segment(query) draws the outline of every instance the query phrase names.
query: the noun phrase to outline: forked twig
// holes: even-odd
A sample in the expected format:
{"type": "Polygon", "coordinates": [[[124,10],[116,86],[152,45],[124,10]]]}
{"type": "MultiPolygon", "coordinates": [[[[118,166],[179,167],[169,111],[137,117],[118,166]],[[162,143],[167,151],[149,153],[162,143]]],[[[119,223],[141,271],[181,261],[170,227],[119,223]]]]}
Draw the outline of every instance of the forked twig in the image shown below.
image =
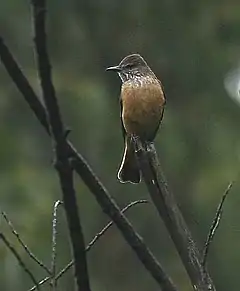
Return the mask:
{"type": "Polygon", "coordinates": [[[0,239],[2,239],[2,240],[7,247],[12,253],[17,260],[19,264],[22,268],[28,275],[32,281],[35,285],[37,290],[41,291],[40,290],[40,286],[39,284],[30,270],[29,270],[20,256],[13,246],[11,244],[3,233],[0,233],[0,239]]]}
{"type": "Polygon", "coordinates": [[[226,199],[232,187],[233,183],[234,182],[230,182],[223,195],[219,204],[214,218],[209,231],[205,245],[203,252],[202,264],[204,267],[204,268],[206,267],[206,263],[210,247],[218,227],[219,226],[223,211],[223,206],[226,199]]]}
{"type": "MultiPolygon", "coordinates": [[[[85,251],[88,252],[101,236],[102,237],[105,233],[114,223],[113,221],[110,221],[106,226],[99,231],[89,243],[86,248],[85,251]]],[[[59,279],[73,266],[74,262],[75,261],[71,261],[59,272],[55,278],[56,282],[59,279]]],[[[127,211],[132,207],[138,204],[147,203],[149,202],[146,200],[138,200],[128,204],[128,205],[121,210],[121,213],[123,213],[127,211]]],[[[38,284],[41,285],[45,283],[51,279],[51,277],[49,276],[41,280],[38,284]]],[[[36,286],[33,286],[32,288],[27,291],[32,291],[36,290],[36,286]]]]}
{"type": "Polygon", "coordinates": [[[51,272],[49,268],[41,261],[38,259],[24,242],[20,236],[19,234],[14,227],[12,223],[9,219],[7,215],[3,210],[1,213],[7,224],[11,230],[11,231],[13,234],[17,239],[20,244],[24,249],[31,259],[34,261],[41,267],[49,274],[51,274],[51,272]]]}
{"type": "MultiPolygon", "coordinates": [[[[106,231],[114,224],[113,221],[111,221],[100,231],[99,231],[89,243],[86,248],[85,251],[88,252],[91,248],[101,236],[103,236],[106,231]]],[[[148,201],[146,200],[139,200],[132,202],[122,209],[121,212],[123,213],[128,210],[132,207],[136,205],[137,204],[148,203],[148,201]]],[[[58,279],[75,263],[72,261],[68,263],[68,264],[65,268],[60,271],[56,277],[56,279],[58,279]]]]}

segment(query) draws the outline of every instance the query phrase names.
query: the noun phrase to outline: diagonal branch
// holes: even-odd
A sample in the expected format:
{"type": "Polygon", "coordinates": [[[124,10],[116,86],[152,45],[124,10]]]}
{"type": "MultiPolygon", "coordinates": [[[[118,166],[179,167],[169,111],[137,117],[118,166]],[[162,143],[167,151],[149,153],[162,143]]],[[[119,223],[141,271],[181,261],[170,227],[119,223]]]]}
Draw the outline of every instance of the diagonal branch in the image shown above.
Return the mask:
{"type": "Polygon", "coordinates": [[[196,290],[203,291],[216,290],[209,275],[202,265],[199,251],[194,241],[186,223],[178,207],[173,195],[168,188],[167,184],[160,167],[156,151],[154,145],[152,144],[143,145],[138,137],[133,137],[133,140],[137,157],[143,176],[145,182],[152,200],[170,235],[185,268],[188,274],[193,286],[196,290]]]}
{"type": "Polygon", "coordinates": [[[55,146],[54,146],[56,157],[56,169],[58,174],[62,192],[64,205],[67,219],[68,227],[75,265],[75,276],[79,291],[81,290],[90,291],[90,286],[85,253],[85,247],[83,234],[79,216],[73,180],[73,174],[72,167],[69,160],[69,154],[64,127],[62,121],[52,80],[50,63],[47,50],[47,42],[45,28],[45,21],[46,5],[45,0],[32,0],[33,8],[33,20],[35,36],[35,46],[37,58],[39,76],[41,84],[42,92],[48,115],[50,129],[55,146]]]}
{"type": "Polygon", "coordinates": [[[214,218],[209,231],[205,245],[203,252],[202,264],[204,268],[206,267],[207,257],[209,252],[210,246],[213,240],[215,234],[220,222],[222,216],[223,210],[223,206],[226,199],[232,187],[233,183],[232,181],[228,186],[223,195],[219,204],[214,218]]]}
{"type": "Polygon", "coordinates": [[[33,260],[49,274],[51,274],[51,272],[49,268],[42,262],[37,258],[25,243],[22,239],[19,234],[14,227],[12,223],[9,219],[6,213],[2,211],[2,213],[1,211],[3,217],[11,230],[13,234],[17,239],[20,244],[24,249],[31,259],[33,260]]]}
{"type": "MultiPolygon", "coordinates": [[[[87,252],[91,250],[91,249],[95,244],[106,232],[108,230],[114,225],[113,221],[111,221],[101,229],[88,244],[85,250],[87,252]]],[[[74,261],[70,261],[56,276],[55,279],[56,281],[60,279],[74,264],[74,261]]],[[[138,204],[148,203],[148,201],[146,200],[138,200],[128,204],[128,205],[121,210],[122,214],[123,213],[127,211],[134,206],[138,204]]],[[[50,275],[49,277],[48,275],[37,284],[42,285],[51,279],[50,275]]],[[[31,291],[36,290],[36,285],[29,290],[27,291],[31,291]]]]}
{"type": "Polygon", "coordinates": [[[10,243],[3,233],[0,232],[0,239],[2,240],[9,250],[10,250],[17,260],[19,264],[22,268],[28,275],[32,281],[36,286],[36,289],[40,291],[40,286],[39,284],[32,273],[27,267],[16,250],[15,249],[10,243]]]}
{"type": "MultiPolygon", "coordinates": [[[[119,208],[115,202],[86,161],[68,140],[67,142],[69,151],[74,160],[73,166],[75,170],[92,193],[104,212],[111,218],[116,225],[127,242],[135,252],[139,259],[152,276],[158,283],[162,290],[169,291],[174,291],[176,288],[159,263],[147,247],[140,236],[134,229],[128,219],[121,213],[119,208]]],[[[12,55],[0,35],[0,57],[8,73],[15,84],[32,110],[34,114],[49,134],[48,125],[45,109],[41,103],[12,55]]]]}

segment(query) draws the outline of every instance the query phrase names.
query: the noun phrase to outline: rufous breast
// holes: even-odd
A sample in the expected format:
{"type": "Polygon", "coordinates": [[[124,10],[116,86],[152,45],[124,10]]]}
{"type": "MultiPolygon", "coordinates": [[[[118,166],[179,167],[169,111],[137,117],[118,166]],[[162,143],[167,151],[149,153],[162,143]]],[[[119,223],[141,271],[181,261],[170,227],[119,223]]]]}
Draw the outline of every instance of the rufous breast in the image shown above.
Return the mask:
{"type": "Polygon", "coordinates": [[[136,78],[123,83],[121,92],[122,106],[122,116],[123,124],[127,133],[136,135],[145,140],[152,141],[154,138],[162,117],[165,101],[164,94],[160,83],[157,78],[146,76],[148,77],[142,77],[136,78]]]}

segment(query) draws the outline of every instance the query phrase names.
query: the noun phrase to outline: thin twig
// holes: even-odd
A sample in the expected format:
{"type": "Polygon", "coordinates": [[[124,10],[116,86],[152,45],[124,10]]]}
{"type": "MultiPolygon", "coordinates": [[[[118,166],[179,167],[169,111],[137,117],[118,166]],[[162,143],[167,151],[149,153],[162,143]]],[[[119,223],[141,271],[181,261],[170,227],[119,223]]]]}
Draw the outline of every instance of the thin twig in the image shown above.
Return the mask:
{"type": "MultiPolygon", "coordinates": [[[[107,189],[99,179],[82,155],[76,150],[72,144],[68,141],[67,143],[69,152],[73,159],[72,165],[79,176],[90,190],[101,207],[104,213],[106,213],[114,222],[126,241],[132,248],[141,262],[150,273],[153,278],[158,282],[159,286],[168,291],[176,289],[170,277],[166,273],[160,263],[156,259],[144,242],[142,238],[134,229],[129,221],[121,212],[114,199],[110,195],[107,189]]],[[[6,45],[0,35],[0,57],[8,73],[29,106],[48,134],[49,134],[49,129],[46,112],[44,107],[39,100],[37,96],[6,45]]]]}
{"type": "MultiPolygon", "coordinates": [[[[114,225],[113,221],[111,221],[99,231],[89,243],[86,248],[85,251],[90,251],[90,250],[95,243],[96,243],[98,239],[100,239],[111,226],[114,225]]],[[[75,261],[71,261],[58,273],[55,279],[57,280],[59,279],[73,266],[74,262],[75,261]]],[[[132,207],[138,204],[147,203],[149,202],[146,200],[138,200],[128,204],[128,205],[121,210],[122,214],[123,213],[127,211],[132,207]]],[[[46,277],[38,283],[41,285],[45,283],[52,278],[49,276],[47,277],[46,277]]],[[[36,289],[36,285],[29,290],[27,291],[32,291],[36,289]]]]}
{"type": "Polygon", "coordinates": [[[202,268],[200,253],[193,239],[189,229],[184,219],[172,193],[169,189],[167,183],[161,170],[154,144],[149,143],[143,145],[139,138],[133,137],[132,139],[134,143],[136,154],[143,176],[145,182],[152,200],[169,233],[192,283],[193,288],[200,291],[211,291],[215,290],[213,283],[207,271],[202,268]]]}
{"type": "MultiPolygon", "coordinates": [[[[85,250],[86,252],[90,251],[91,247],[95,244],[100,237],[103,236],[106,231],[114,224],[113,221],[110,221],[105,227],[94,236],[94,238],[90,241],[85,250]]],[[[139,200],[132,202],[122,209],[121,212],[123,213],[128,210],[132,207],[136,205],[137,204],[148,203],[148,201],[146,200],[139,200]]],[[[65,268],[60,271],[56,277],[56,279],[59,279],[74,263],[74,261],[71,261],[65,268]]]]}
{"type": "Polygon", "coordinates": [[[63,202],[59,200],[55,202],[54,207],[53,213],[52,230],[52,255],[51,268],[51,272],[52,282],[53,290],[55,290],[57,283],[56,278],[55,280],[56,272],[56,258],[57,252],[56,254],[57,238],[57,212],[58,208],[62,203],[63,202]]]}
{"type": "Polygon", "coordinates": [[[7,247],[10,250],[17,260],[19,264],[22,268],[28,275],[32,281],[35,285],[37,290],[41,291],[40,290],[40,288],[39,284],[32,273],[27,267],[23,261],[20,256],[15,249],[8,240],[3,233],[0,233],[0,237],[7,247]]]}
{"type": "MultiPolygon", "coordinates": [[[[39,287],[40,286],[47,282],[51,279],[51,276],[48,276],[46,277],[40,281],[38,283],[39,287]]],[[[37,289],[36,285],[34,286],[27,291],[33,291],[37,289]]]]}
{"type": "Polygon", "coordinates": [[[24,242],[20,236],[19,234],[14,227],[12,223],[9,219],[6,213],[2,211],[2,215],[7,223],[7,224],[11,230],[11,231],[13,234],[17,239],[20,244],[24,249],[31,259],[33,260],[49,274],[51,274],[51,272],[49,268],[42,262],[38,259],[24,242]]]}
{"type": "Polygon", "coordinates": [[[217,229],[220,223],[221,218],[223,213],[223,206],[226,199],[232,187],[233,183],[234,182],[229,183],[229,184],[221,198],[221,200],[217,208],[217,210],[214,218],[211,225],[207,238],[203,252],[202,264],[204,268],[205,268],[210,247],[214,237],[217,229]]]}
{"type": "Polygon", "coordinates": [[[46,6],[46,0],[32,0],[33,8],[33,18],[35,49],[37,58],[38,70],[44,102],[45,103],[49,120],[51,134],[55,144],[56,164],[56,169],[58,174],[62,192],[64,207],[66,214],[71,246],[75,263],[75,277],[78,290],[91,291],[87,265],[84,240],[78,209],[76,195],[73,180],[73,170],[69,158],[68,146],[66,140],[66,135],[59,108],[54,86],[52,81],[51,66],[47,48],[47,40],[45,24],[46,6]]]}

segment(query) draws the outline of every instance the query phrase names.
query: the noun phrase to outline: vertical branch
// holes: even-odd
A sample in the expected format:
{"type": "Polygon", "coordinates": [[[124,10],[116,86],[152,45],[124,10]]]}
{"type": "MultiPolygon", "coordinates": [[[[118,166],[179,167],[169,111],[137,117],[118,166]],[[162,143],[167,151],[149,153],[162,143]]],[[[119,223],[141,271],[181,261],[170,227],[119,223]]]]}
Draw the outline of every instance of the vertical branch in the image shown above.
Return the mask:
{"type": "MultiPolygon", "coordinates": [[[[91,249],[102,236],[114,225],[113,221],[111,221],[101,229],[88,244],[85,250],[87,252],[91,250],[91,249]]],[[[57,274],[55,279],[56,281],[60,279],[74,264],[74,261],[72,260],[57,274]]],[[[122,214],[123,213],[127,211],[134,206],[139,204],[148,203],[148,201],[146,200],[138,200],[128,204],[128,205],[121,210],[122,214]]],[[[39,282],[39,286],[40,285],[44,284],[51,279],[51,276],[47,276],[39,282]]],[[[30,289],[27,291],[32,291],[36,290],[36,286],[35,286],[30,289]]],[[[177,290],[175,289],[165,289],[171,291],[177,290]]],[[[163,290],[165,290],[164,287],[163,290]]]]}
{"type": "Polygon", "coordinates": [[[59,200],[55,202],[54,207],[53,213],[52,230],[52,254],[51,269],[52,285],[54,291],[56,288],[57,282],[55,278],[56,274],[56,258],[57,236],[57,213],[58,207],[63,203],[59,200]]]}
{"type": "Polygon", "coordinates": [[[39,74],[43,96],[47,111],[51,131],[54,142],[54,146],[56,157],[56,168],[61,186],[63,196],[63,200],[66,214],[75,264],[75,276],[79,290],[90,291],[90,286],[86,260],[84,239],[81,227],[73,181],[73,176],[72,167],[69,160],[69,153],[63,124],[61,118],[54,87],[52,82],[51,71],[51,67],[47,50],[47,44],[45,28],[45,21],[46,5],[45,0],[32,0],[33,6],[33,17],[35,36],[35,44],[39,74]]]}

